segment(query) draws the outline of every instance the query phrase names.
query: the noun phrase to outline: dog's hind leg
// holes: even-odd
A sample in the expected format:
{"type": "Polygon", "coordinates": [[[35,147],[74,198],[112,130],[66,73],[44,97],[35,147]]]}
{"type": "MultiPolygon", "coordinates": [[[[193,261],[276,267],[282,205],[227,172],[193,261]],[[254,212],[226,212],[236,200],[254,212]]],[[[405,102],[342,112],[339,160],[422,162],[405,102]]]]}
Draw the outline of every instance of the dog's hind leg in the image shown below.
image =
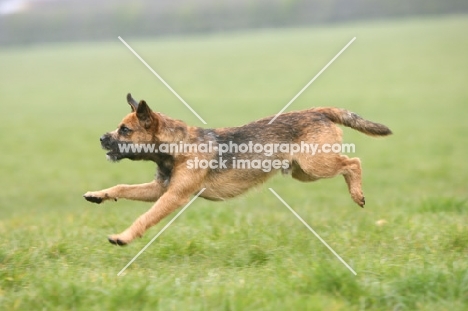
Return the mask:
{"type": "Polygon", "coordinates": [[[102,203],[103,201],[110,200],[125,199],[149,202],[154,202],[160,198],[163,195],[167,188],[163,181],[157,180],[148,183],[133,185],[120,184],[110,188],[98,191],[88,192],[83,195],[86,200],[95,203],[102,203]]]}
{"type": "Polygon", "coordinates": [[[292,166],[292,171],[291,173],[293,178],[300,181],[305,182],[312,182],[317,180],[321,178],[317,176],[314,176],[311,172],[307,173],[303,170],[297,162],[293,161],[292,166]]]}
{"type": "Polygon", "coordinates": [[[309,155],[300,155],[292,162],[292,177],[300,181],[307,182],[315,181],[322,178],[330,178],[340,174],[343,175],[348,186],[349,192],[352,198],[359,206],[364,207],[365,201],[362,191],[361,178],[361,166],[359,158],[352,158],[334,153],[335,154],[321,154],[313,156],[309,155]]]}
{"type": "Polygon", "coordinates": [[[361,163],[359,158],[349,158],[346,156],[341,156],[343,160],[342,175],[343,175],[348,186],[349,191],[352,198],[359,206],[364,207],[365,203],[365,198],[362,191],[362,178],[361,176],[362,172],[361,167],[361,163]]]}

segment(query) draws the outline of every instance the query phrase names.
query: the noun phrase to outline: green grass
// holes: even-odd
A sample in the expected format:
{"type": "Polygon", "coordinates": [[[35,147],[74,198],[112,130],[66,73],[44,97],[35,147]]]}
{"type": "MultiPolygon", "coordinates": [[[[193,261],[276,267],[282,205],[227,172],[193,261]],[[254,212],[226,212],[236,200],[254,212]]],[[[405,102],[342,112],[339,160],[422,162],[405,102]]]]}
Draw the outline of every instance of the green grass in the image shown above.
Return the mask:
{"type": "Polygon", "coordinates": [[[306,184],[279,176],[247,195],[219,204],[199,199],[118,278],[117,273],[170,219],[149,230],[143,238],[124,248],[114,247],[107,242],[106,235],[122,231],[151,204],[123,201],[101,205],[88,204],[81,196],[88,190],[96,190],[120,183],[140,183],[153,179],[154,167],[151,163],[108,163],[98,141],[101,134],[114,128],[129,108],[124,99],[127,92],[146,100],[153,109],[198,126],[202,125],[120,42],[38,46],[0,50],[0,140],[1,144],[0,183],[0,310],[113,310],[468,310],[468,211],[467,178],[468,95],[467,16],[354,24],[323,28],[281,30],[143,41],[124,38],[208,123],[209,127],[239,125],[277,112],[355,35],[357,40],[288,110],[296,110],[316,106],[335,106],[347,108],[371,120],[387,124],[396,134],[386,139],[374,139],[345,128],[345,142],[354,142],[364,170],[363,186],[368,206],[362,210],[351,201],[342,177],[306,184]],[[273,187],[358,273],[354,277],[266,188],[273,187]],[[388,223],[379,227],[375,222],[384,219],[388,223]]]}

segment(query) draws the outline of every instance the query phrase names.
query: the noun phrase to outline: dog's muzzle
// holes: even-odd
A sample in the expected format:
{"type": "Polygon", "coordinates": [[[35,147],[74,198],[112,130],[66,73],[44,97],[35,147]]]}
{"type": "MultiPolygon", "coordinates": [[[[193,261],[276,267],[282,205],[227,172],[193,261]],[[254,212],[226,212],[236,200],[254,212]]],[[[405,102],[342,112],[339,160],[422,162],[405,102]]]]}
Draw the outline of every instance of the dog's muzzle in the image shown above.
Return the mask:
{"type": "Polygon", "coordinates": [[[119,160],[122,159],[122,155],[119,151],[117,142],[112,138],[111,134],[107,133],[100,137],[100,141],[101,145],[104,150],[108,151],[106,154],[107,159],[114,162],[119,160]]]}
{"type": "Polygon", "coordinates": [[[100,137],[100,140],[102,148],[106,150],[110,150],[111,148],[111,136],[108,132],[100,137]]]}

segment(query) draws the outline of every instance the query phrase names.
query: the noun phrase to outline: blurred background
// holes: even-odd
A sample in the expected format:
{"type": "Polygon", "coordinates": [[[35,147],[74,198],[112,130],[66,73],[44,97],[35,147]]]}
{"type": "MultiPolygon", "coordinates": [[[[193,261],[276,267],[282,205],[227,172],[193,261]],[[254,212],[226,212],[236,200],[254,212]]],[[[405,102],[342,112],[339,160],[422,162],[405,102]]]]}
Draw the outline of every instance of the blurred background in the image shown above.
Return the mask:
{"type": "Polygon", "coordinates": [[[239,0],[219,1],[201,0],[133,1],[111,0],[0,0],[0,310],[381,310],[468,310],[468,163],[466,159],[468,152],[468,0],[239,0]],[[170,217],[148,231],[144,237],[125,248],[111,247],[105,236],[122,231],[150,207],[150,203],[123,201],[94,205],[81,198],[84,193],[123,183],[136,184],[154,179],[155,163],[108,162],[98,140],[103,133],[113,130],[130,110],[125,97],[130,91],[136,100],[145,99],[152,109],[195,126],[213,127],[238,126],[280,111],[354,36],[358,38],[286,111],[322,106],[342,107],[390,127],[395,135],[378,140],[344,127],[344,142],[356,144],[356,155],[362,162],[366,208],[360,209],[351,200],[344,180],[340,177],[305,184],[280,175],[242,197],[219,203],[198,200],[128,269],[128,274],[116,281],[116,273],[169,221],[170,217]],[[358,273],[355,278],[266,188],[273,187],[358,273]],[[121,36],[209,124],[203,125],[116,37],[121,36]]]}
{"type": "Polygon", "coordinates": [[[378,0],[226,0],[219,1],[209,0],[164,0],[160,1],[142,0],[131,1],[121,0],[105,0],[101,1],[81,0],[0,0],[0,45],[63,41],[115,40],[115,36],[150,37],[175,34],[204,33],[262,28],[299,27],[347,21],[404,18],[412,16],[435,15],[453,13],[468,12],[468,0],[396,0],[392,1],[378,0]]]}

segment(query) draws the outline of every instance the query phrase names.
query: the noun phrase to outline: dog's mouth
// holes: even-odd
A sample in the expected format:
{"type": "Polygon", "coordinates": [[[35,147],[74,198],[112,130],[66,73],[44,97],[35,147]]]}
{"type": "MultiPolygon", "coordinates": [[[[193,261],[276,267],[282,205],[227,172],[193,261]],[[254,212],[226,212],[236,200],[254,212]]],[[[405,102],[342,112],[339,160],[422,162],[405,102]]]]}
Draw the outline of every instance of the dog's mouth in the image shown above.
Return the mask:
{"type": "Polygon", "coordinates": [[[101,137],[101,146],[103,150],[107,151],[106,154],[106,158],[110,161],[114,162],[118,161],[123,158],[121,153],[118,148],[118,143],[112,139],[110,135],[106,134],[101,137]]]}
{"type": "Polygon", "coordinates": [[[111,135],[104,135],[101,139],[101,147],[106,151],[106,157],[109,161],[113,162],[117,162],[123,159],[135,160],[139,159],[138,155],[134,153],[132,149],[128,149],[129,142],[125,142],[117,140],[112,139],[111,135]]]}
{"type": "Polygon", "coordinates": [[[117,162],[123,159],[128,158],[132,158],[132,154],[128,153],[122,152],[118,149],[111,148],[107,148],[103,147],[103,149],[107,151],[106,154],[107,161],[108,160],[112,162],[117,162]]]}
{"type": "Polygon", "coordinates": [[[114,156],[118,153],[113,150],[105,149],[107,152],[106,151],[106,156],[114,156]]]}
{"type": "Polygon", "coordinates": [[[108,144],[101,144],[102,149],[106,151],[106,159],[112,162],[116,162],[122,159],[123,157],[122,153],[116,148],[114,148],[108,144]]]}
{"type": "Polygon", "coordinates": [[[112,162],[117,162],[123,159],[125,159],[136,160],[138,156],[132,153],[128,153],[122,152],[117,149],[117,150],[103,147],[103,149],[107,151],[106,154],[107,161],[108,160],[112,162]]]}
{"type": "Polygon", "coordinates": [[[122,154],[113,150],[108,150],[110,151],[106,152],[106,156],[107,160],[111,161],[112,162],[116,162],[122,159],[122,154]]]}

